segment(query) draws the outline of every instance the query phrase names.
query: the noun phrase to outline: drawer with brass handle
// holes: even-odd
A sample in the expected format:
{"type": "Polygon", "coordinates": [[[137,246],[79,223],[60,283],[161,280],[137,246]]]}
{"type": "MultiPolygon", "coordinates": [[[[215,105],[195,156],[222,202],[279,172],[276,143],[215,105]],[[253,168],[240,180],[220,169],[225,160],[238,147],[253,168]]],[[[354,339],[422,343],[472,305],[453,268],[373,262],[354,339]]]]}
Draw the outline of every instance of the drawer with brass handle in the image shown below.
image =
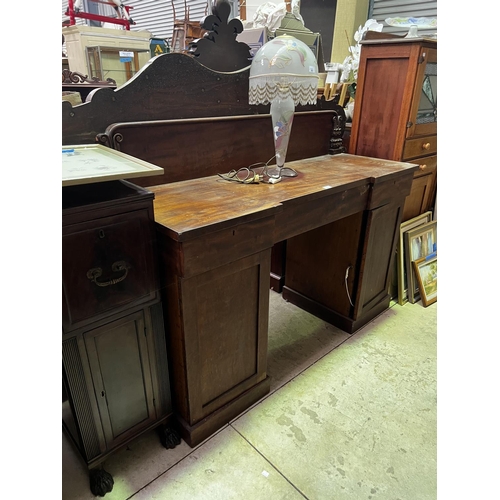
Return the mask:
{"type": "Polygon", "coordinates": [[[63,266],[62,270],[63,292],[63,325],[66,330],[78,327],[97,317],[113,313],[118,309],[154,299],[156,293],[155,276],[153,266],[153,247],[152,226],[146,210],[139,210],[134,212],[95,220],[91,222],[67,226],[63,232],[62,245],[63,266]]]}
{"type": "Polygon", "coordinates": [[[431,136],[425,136],[417,138],[406,140],[403,151],[403,156],[402,160],[405,161],[422,156],[426,155],[435,154],[437,151],[437,138],[436,134],[431,136]]]}

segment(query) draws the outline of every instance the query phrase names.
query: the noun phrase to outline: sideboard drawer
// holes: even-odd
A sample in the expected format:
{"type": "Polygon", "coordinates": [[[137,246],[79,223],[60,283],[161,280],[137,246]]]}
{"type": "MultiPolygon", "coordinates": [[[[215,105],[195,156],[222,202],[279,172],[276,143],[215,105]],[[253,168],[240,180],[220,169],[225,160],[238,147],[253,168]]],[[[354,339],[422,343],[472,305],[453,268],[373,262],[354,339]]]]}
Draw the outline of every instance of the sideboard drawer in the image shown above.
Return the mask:
{"type": "Polygon", "coordinates": [[[415,158],[432,154],[435,154],[437,151],[437,135],[432,135],[430,136],[426,136],[420,137],[413,139],[406,140],[404,147],[402,160],[405,161],[415,158]]]}
{"type": "Polygon", "coordinates": [[[152,224],[146,209],[138,211],[95,220],[65,227],[63,231],[62,248],[63,266],[62,270],[63,292],[63,326],[66,330],[82,326],[89,321],[113,312],[122,307],[154,299],[156,295],[155,276],[153,266],[153,239],[152,224]]]}

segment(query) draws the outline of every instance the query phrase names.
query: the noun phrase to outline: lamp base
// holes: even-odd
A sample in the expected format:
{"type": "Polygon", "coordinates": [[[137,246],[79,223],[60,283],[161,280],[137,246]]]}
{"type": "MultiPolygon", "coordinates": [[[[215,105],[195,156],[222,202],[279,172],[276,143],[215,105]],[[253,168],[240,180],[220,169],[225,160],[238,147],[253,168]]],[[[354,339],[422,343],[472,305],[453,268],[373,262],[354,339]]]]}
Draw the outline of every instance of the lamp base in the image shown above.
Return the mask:
{"type": "Polygon", "coordinates": [[[275,183],[281,181],[282,177],[295,177],[299,174],[293,168],[285,166],[280,166],[277,165],[273,166],[266,166],[263,173],[265,177],[267,182],[271,183],[275,183]]]}
{"type": "Polygon", "coordinates": [[[297,175],[296,171],[285,166],[285,160],[294,116],[295,104],[292,96],[282,97],[278,96],[271,101],[270,111],[272,119],[274,141],[275,145],[276,161],[276,167],[272,168],[276,170],[276,173],[271,173],[271,168],[266,169],[270,178],[281,178],[282,176],[293,177],[297,175]]]}

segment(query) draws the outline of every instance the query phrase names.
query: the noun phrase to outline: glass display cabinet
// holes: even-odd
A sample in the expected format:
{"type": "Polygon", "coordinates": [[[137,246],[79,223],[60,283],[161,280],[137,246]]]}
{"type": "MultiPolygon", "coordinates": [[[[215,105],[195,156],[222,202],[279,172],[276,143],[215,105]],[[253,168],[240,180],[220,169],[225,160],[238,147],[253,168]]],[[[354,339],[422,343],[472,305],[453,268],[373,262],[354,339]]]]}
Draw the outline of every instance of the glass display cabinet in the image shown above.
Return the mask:
{"type": "Polygon", "coordinates": [[[150,52],[146,49],[126,49],[119,47],[90,46],[86,48],[86,54],[90,77],[96,77],[102,81],[111,78],[116,81],[118,87],[133,77],[150,57],[150,52]]]}
{"type": "Polygon", "coordinates": [[[417,76],[415,86],[415,104],[412,105],[417,108],[409,114],[414,118],[414,123],[408,129],[407,137],[415,135],[432,134],[437,134],[437,50],[435,49],[426,47],[421,50],[419,61],[419,73],[417,76]]]}
{"type": "Polygon", "coordinates": [[[434,208],[436,195],[437,163],[437,40],[424,38],[406,38],[383,33],[367,32],[366,39],[361,42],[361,50],[349,151],[353,154],[415,163],[420,166],[414,177],[411,191],[406,199],[403,214],[403,222],[434,208]]]}

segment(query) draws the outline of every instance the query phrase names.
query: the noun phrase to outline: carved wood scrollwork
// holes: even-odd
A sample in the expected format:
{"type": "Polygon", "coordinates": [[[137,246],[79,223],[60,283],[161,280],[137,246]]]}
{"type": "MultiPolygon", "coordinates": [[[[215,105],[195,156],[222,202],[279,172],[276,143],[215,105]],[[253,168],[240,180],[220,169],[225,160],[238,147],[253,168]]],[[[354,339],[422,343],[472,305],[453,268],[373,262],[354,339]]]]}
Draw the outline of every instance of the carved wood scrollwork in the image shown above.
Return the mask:
{"type": "Polygon", "coordinates": [[[113,135],[113,146],[115,150],[121,151],[120,143],[123,141],[123,136],[121,133],[117,133],[113,135]]]}
{"type": "Polygon", "coordinates": [[[116,150],[121,151],[120,145],[123,140],[123,135],[120,133],[116,133],[111,136],[106,132],[102,133],[96,134],[96,142],[100,144],[111,148],[116,150]]]}
{"type": "Polygon", "coordinates": [[[88,78],[88,75],[84,75],[78,72],[73,72],[65,68],[62,72],[62,84],[71,84],[88,83],[102,85],[116,85],[116,81],[110,78],[107,78],[106,81],[101,81],[96,77],[88,78]]]}
{"type": "Polygon", "coordinates": [[[109,147],[111,147],[109,136],[105,133],[98,133],[96,136],[96,142],[99,144],[109,147]]]}
{"type": "Polygon", "coordinates": [[[225,72],[236,71],[248,67],[251,63],[251,58],[250,47],[245,43],[236,41],[236,36],[243,31],[243,23],[238,19],[233,19],[228,22],[231,8],[227,0],[217,0],[212,7],[212,14],[204,18],[201,22],[201,27],[207,31],[203,38],[195,40],[189,44],[188,54],[196,58],[201,64],[213,70],[225,72]]]}

